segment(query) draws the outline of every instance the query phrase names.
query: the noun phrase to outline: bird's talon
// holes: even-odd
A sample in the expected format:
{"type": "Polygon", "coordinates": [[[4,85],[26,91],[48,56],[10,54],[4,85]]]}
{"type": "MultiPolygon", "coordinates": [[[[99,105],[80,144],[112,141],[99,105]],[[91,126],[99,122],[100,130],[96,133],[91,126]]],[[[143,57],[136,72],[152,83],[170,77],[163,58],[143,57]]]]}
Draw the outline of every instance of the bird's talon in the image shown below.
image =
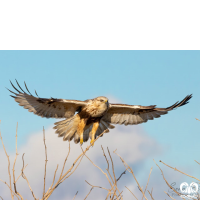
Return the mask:
{"type": "Polygon", "coordinates": [[[93,146],[94,146],[94,140],[91,140],[90,144],[93,146]]]}
{"type": "Polygon", "coordinates": [[[83,139],[80,139],[80,143],[82,146],[83,142],[83,139]]]}

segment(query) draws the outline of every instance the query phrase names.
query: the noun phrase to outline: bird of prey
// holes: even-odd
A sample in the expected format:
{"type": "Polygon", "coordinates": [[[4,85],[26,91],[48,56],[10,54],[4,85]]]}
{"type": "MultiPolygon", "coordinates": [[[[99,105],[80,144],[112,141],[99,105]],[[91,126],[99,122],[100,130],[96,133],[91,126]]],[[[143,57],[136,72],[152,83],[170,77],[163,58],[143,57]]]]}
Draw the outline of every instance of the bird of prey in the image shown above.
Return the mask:
{"type": "Polygon", "coordinates": [[[101,134],[106,132],[115,127],[110,124],[116,124],[133,125],[143,123],[153,119],[158,118],[162,115],[166,114],[170,111],[176,108],[187,104],[192,95],[187,95],[181,102],[177,102],[171,106],[166,108],[157,108],[156,105],[144,106],[137,105],[117,104],[113,104],[109,103],[108,98],[101,96],[93,99],[89,99],[84,101],[49,98],[39,98],[36,92],[37,97],[33,96],[29,91],[25,82],[25,85],[27,92],[23,91],[16,79],[16,82],[20,89],[18,89],[11,83],[16,92],[11,91],[15,96],[11,95],[19,105],[39,116],[49,118],[66,118],[62,121],[56,122],[54,128],[59,137],[63,137],[64,142],[65,140],[71,141],[74,137],[74,142],[82,144],[82,143],[87,141],[90,137],[92,146],[95,138],[101,134]]]}

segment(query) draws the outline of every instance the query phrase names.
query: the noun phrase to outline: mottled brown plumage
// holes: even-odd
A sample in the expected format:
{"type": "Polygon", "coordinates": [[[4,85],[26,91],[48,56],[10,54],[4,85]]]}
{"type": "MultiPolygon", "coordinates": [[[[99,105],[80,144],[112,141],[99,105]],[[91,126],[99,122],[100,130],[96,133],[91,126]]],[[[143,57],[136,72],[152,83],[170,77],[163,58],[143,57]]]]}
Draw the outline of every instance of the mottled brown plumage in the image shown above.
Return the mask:
{"type": "Polygon", "coordinates": [[[166,108],[158,108],[154,105],[150,106],[130,105],[124,104],[110,104],[107,98],[102,96],[96,98],[83,101],[74,100],[70,100],[50,98],[51,99],[44,98],[34,97],[29,91],[25,83],[25,86],[29,94],[26,93],[20,86],[16,80],[16,82],[20,89],[19,91],[11,82],[11,84],[18,93],[8,90],[16,96],[11,95],[20,106],[22,106],[30,112],[31,112],[42,117],[51,118],[66,118],[64,121],[56,122],[54,128],[59,137],[63,137],[63,140],[67,140],[71,141],[74,137],[74,142],[76,143],[80,142],[81,144],[91,138],[91,143],[93,143],[95,138],[99,135],[104,132],[109,132],[109,129],[114,128],[113,124],[119,124],[130,125],[143,123],[166,114],[170,111],[176,108],[187,104],[192,95],[186,96],[181,102],[177,102],[171,106],[166,108]]]}

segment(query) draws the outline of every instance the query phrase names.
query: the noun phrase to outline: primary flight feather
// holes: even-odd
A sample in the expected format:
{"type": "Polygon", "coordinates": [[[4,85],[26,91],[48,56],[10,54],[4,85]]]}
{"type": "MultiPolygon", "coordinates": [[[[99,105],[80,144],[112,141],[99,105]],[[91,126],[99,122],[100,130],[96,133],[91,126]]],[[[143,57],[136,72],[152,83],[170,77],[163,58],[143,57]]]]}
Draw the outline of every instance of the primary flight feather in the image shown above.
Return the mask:
{"type": "Polygon", "coordinates": [[[119,124],[130,125],[143,123],[166,114],[170,111],[176,108],[187,104],[192,95],[187,95],[181,102],[177,102],[171,106],[166,108],[156,108],[156,105],[146,106],[135,105],[119,104],[113,104],[109,103],[108,98],[101,96],[96,98],[83,101],[76,100],[72,100],[49,98],[41,98],[33,96],[29,91],[25,83],[25,85],[27,92],[23,90],[17,81],[16,82],[19,88],[18,90],[11,82],[11,84],[16,91],[17,92],[9,91],[15,95],[11,95],[20,106],[22,106],[30,112],[31,112],[42,117],[51,118],[66,118],[64,121],[56,122],[54,128],[59,137],[63,137],[63,140],[71,141],[74,137],[74,142],[76,143],[80,142],[81,144],[87,141],[90,137],[92,145],[97,136],[104,132],[109,132],[109,129],[114,128],[113,124],[119,124]]]}

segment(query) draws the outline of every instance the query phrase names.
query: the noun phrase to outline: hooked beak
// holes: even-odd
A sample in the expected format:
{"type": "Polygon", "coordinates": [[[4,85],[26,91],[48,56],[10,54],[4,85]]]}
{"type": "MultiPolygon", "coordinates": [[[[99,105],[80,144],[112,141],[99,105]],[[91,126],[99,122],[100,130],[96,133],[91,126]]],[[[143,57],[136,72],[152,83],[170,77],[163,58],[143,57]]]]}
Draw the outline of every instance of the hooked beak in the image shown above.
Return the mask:
{"type": "Polygon", "coordinates": [[[106,103],[108,107],[109,102],[108,104],[108,100],[105,100],[105,105],[106,103]]]}

